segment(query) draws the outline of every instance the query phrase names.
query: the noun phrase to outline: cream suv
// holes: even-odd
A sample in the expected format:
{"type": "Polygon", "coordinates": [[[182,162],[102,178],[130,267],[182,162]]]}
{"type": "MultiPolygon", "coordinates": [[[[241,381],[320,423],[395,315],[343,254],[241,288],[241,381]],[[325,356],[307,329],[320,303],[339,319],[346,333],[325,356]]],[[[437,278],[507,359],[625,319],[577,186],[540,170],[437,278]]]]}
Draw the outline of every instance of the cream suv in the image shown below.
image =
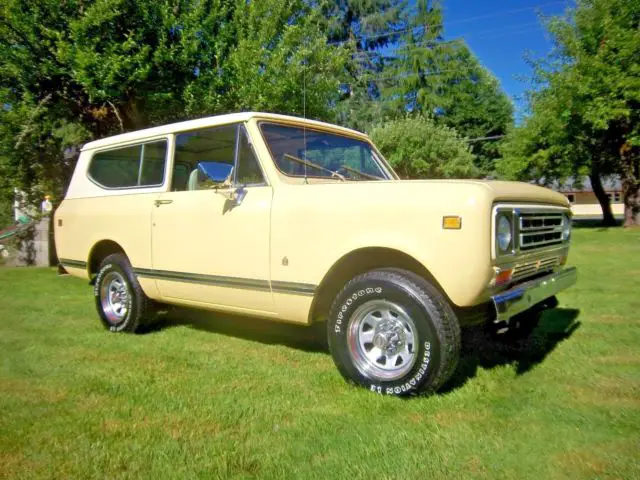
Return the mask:
{"type": "Polygon", "coordinates": [[[533,322],[542,310],[555,305],[555,294],[576,282],[576,268],[565,267],[570,241],[570,212],[566,197],[543,188],[521,183],[445,180],[400,180],[365,134],[330,124],[266,113],[238,113],[167,125],[94,141],[84,146],[64,201],[55,213],[56,244],[62,268],[74,276],[92,279],[98,313],[104,326],[112,332],[134,332],[153,319],[153,308],[159,304],[183,305],[306,325],[326,320],[329,347],[337,367],[346,379],[379,393],[401,395],[438,389],[453,373],[460,353],[460,326],[487,321],[502,331],[515,323],[533,322]]]}

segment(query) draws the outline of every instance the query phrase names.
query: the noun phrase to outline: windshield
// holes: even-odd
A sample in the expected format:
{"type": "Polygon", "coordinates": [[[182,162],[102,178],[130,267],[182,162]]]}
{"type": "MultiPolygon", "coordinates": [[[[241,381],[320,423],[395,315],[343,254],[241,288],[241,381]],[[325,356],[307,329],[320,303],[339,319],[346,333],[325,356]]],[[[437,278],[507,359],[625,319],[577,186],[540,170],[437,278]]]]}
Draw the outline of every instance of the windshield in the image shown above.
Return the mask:
{"type": "Polygon", "coordinates": [[[302,177],[331,178],[342,181],[349,180],[365,181],[372,180],[382,180],[390,178],[382,166],[370,144],[361,140],[306,128],[269,123],[261,123],[260,128],[278,169],[287,176],[302,177]]]}

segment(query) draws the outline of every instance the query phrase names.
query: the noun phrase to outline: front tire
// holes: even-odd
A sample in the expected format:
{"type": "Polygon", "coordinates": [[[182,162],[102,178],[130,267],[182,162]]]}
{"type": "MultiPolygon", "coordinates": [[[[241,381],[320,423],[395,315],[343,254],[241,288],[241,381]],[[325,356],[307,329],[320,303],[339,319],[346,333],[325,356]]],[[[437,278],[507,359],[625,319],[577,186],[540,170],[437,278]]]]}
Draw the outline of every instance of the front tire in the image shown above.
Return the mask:
{"type": "Polygon", "coordinates": [[[345,379],[378,393],[392,395],[409,395],[421,392],[432,393],[442,386],[454,372],[460,353],[460,329],[456,315],[444,296],[439,290],[419,276],[407,271],[396,269],[379,269],[354,277],[337,296],[332,305],[328,322],[328,343],[336,366],[345,379]]]}
{"type": "Polygon", "coordinates": [[[151,302],[142,290],[133,272],[130,262],[124,254],[113,254],[106,257],[101,263],[94,284],[94,294],[97,310],[104,327],[112,332],[136,332],[146,324],[152,313],[151,302]]]}

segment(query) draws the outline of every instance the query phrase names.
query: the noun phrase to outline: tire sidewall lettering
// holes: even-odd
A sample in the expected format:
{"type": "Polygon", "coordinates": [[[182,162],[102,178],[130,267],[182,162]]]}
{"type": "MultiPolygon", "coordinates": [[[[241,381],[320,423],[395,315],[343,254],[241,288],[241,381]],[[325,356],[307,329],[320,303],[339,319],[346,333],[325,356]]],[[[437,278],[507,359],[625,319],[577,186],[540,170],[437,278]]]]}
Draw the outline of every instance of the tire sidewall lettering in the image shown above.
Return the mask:
{"type": "Polygon", "coordinates": [[[376,296],[382,293],[383,289],[380,287],[373,288],[369,287],[364,289],[360,289],[345,299],[339,309],[333,330],[335,334],[344,334],[343,324],[345,319],[349,318],[347,312],[356,300],[360,300],[364,299],[366,301],[366,296],[376,296]]]}
{"type": "Polygon", "coordinates": [[[422,355],[422,362],[419,368],[412,377],[405,381],[401,384],[396,386],[389,386],[383,387],[382,385],[372,384],[369,386],[371,391],[381,394],[383,393],[387,395],[398,395],[404,393],[410,392],[416,389],[420,382],[426,375],[429,371],[429,365],[431,358],[431,344],[429,341],[425,341],[423,345],[424,351],[422,355]]]}

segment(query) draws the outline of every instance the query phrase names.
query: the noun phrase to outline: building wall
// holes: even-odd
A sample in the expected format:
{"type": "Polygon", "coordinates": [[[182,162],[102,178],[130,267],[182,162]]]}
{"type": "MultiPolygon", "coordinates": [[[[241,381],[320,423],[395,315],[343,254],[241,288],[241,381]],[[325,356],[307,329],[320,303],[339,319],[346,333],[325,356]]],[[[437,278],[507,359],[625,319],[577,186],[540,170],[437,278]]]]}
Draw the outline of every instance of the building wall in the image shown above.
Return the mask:
{"type": "MultiPolygon", "coordinates": [[[[571,207],[573,214],[576,218],[585,217],[593,217],[602,216],[602,210],[596,196],[593,192],[579,192],[564,193],[571,203],[571,207]]],[[[607,192],[612,201],[611,205],[614,216],[624,216],[624,205],[621,200],[622,198],[621,192],[607,192]]]]}

